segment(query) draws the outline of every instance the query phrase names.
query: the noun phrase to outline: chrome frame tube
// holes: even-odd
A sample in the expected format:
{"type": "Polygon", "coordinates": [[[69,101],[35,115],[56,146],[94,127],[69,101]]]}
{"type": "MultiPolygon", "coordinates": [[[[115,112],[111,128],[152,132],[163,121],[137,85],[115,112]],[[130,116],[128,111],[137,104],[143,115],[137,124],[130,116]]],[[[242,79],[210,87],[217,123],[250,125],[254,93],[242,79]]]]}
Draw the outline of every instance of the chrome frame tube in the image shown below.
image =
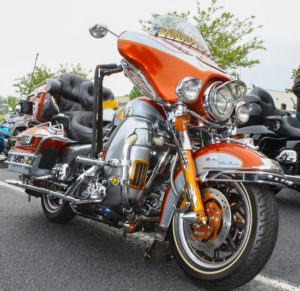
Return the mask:
{"type": "Polygon", "coordinates": [[[169,149],[165,152],[164,152],[159,161],[156,165],[152,173],[152,174],[148,180],[148,181],[145,187],[144,192],[147,192],[151,186],[154,180],[157,176],[163,165],[165,163],[168,156],[170,152],[170,149],[169,149]]]}

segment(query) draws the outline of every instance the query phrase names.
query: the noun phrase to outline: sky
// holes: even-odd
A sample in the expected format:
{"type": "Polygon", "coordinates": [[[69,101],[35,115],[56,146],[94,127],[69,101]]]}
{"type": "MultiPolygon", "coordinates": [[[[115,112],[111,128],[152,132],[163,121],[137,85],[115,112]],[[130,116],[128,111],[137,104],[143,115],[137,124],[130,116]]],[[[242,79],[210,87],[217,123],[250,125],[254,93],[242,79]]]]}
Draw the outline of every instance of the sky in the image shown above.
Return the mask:
{"type": "MultiPolygon", "coordinates": [[[[141,27],[139,20],[149,20],[152,13],[164,14],[170,11],[176,11],[181,12],[190,10],[192,15],[197,10],[196,0],[153,0],[149,1],[141,0],[56,0],[47,1],[41,0],[11,0],[9,1],[1,1],[0,18],[0,96],[18,95],[12,85],[16,79],[32,71],[36,54],[40,53],[36,64],[44,64],[54,70],[58,69],[59,64],[75,64],[80,63],[83,68],[94,70],[97,64],[114,63],[119,63],[121,59],[117,49],[117,38],[109,34],[105,38],[95,39],[88,32],[89,27],[96,23],[104,23],[111,30],[118,34],[125,30],[141,32],[141,27]]],[[[254,52],[249,56],[260,59],[260,64],[248,69],[243,68],[240,70],[241,78],[249,87],[253,84],[268,89],[282,91],[292,86],[291,73],[293,68],[297,68],[300,64],[300,33],[299,22],[300,0],[275,1],[271,0],[220,0],[217,2],[240,19],[255,15],[254,24],[264,26],[255,33],[264,43],[266,50],[254,52]]],[[[121,96],[130,92],[132,85],[128,79],[121,74],[105,78],[104,85],[112,90],[116,96],[121,96]]],[[[200,0],[201,6],[204,10],[211,0],[200,0]]]]}

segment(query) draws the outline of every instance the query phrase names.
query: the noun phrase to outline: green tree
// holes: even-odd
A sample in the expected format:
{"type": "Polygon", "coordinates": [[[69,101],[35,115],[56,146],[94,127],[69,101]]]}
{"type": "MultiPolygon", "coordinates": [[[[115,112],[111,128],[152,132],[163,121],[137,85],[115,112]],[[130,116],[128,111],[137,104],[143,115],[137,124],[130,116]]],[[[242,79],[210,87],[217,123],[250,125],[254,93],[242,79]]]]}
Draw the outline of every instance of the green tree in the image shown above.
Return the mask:
{"type": "Polygon", "coordinates": [[[2,96],[0,96],[0,104],[7,104],[7,98],[6,98],[2,96]]]}
{"type": "Polygon", "coordinates": [[[67,73],[76,74],[88,79],[88,75],[92,72],[83,68],[82,68],[80,64],[75,65],[71,64],[72,65],[64,64],[60,64],[58,70],[54,71],[42,63],[40,66],[36,66],[33,72],[29,73],[22,77],[16,79],[14,85],[12,86],[16,88],[16,92],[23,96],[29,94],[32,89],[37,86],[43,83],[48,79],[59,75],[63,73],[67,73]]]}
{"type": "MultiPolygon", "coordinates": [[[[299,71],[298,67],[297,69],[292,69],[292,73],[290,78],[293,80],[295,79],[299,72],[298,69],[299,71]]],[[[292,92],[291,88],[288,88],[284,90],[288,93],[292,93],[292,92]]]]}
{"type": "Polygon", "coordinates": [[[75,65],[74,64],[70,64],[70,65],[66,63],[67,64],[61,64],[59,65],[59,69],[57,70],[56,75],[59,75],[65,73],[75,74],[81,76],[85,78],[90,79],[90,77],[89,76],[92,71],[93,70],[87,70],[80,65],[79,63],[75,65]]]}
{"type": "Polygon", "coordinates": [[[129,99],[132,100],[143,95],[136,86],[134,86],[131,91],[129,95],[129,99]]]}
{"type": "Polygon", "coordinates": [[[7,105],[8,103],[10,108],[11,106],[13,112],[14,111],[15,111],[16,106],[18,105],[20,101],[19,98],[18,98],[14,96],[9,96],[7,99],[7,105]]]}
{"type": "MultiPolygon", "coordinates": [[[[247,67],[251,67],[261,62],[257,59],[251,59],[249,55],[251,52],[259,50],[264,50],[263,41],[253,34],[263,26],[259,25],[257,27],[254,23],[255,16],[250,16],[241,20],[230,12],[224,11],[224,7],[218,5],[217,0],[211,0],[209,7],[206,10],[202,9],[199,0],[197,3],[197,8],[196,15],[192,16],[190,11],[178,13],[177,11],[168,12],[168,15],[178,16],[187,20],[192,17],[196,24],[195,26],[202,36],[206,41],[211,54],[222,69],[226,70],[233,75],[238,76],[236,72],[238,68],[247,67]]],[[[140,20],[144,31],[150,32],[152,21],[150,20],[145,21],[140,20]]],[[[160,14],[151,14],[155,19],[160,14]]]]}

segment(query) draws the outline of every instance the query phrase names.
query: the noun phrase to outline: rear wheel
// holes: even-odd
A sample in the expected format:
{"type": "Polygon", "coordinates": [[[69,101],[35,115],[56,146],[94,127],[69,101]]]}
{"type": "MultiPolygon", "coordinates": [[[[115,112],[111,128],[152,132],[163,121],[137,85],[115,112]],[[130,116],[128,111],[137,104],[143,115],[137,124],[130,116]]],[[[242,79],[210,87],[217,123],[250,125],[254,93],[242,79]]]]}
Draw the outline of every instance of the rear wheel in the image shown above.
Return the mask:
{"type": "Polygon", "coordinates": [[[69,202],[64,201],[61,199],[53,197],[43,194],[41,198],[41,202],[44,214],[50,221],[58,223],[66,223],[74,218],[76,214],[73,212],[69,204],[69,202]]]}
{"type": "Polygon", "coordinates": [[[270,189],[266,186],[228,182],[229,183],[209,183],[202,189],[202,193],[208,221],[207,225],[199,225],[193,224],[182,218],[184,213],[177,213],[173,216],[171,235],[171,243],[176,259],[182,268],[197,284],[203,287],[216,290],[230,290],[246,283],[258,274],[270,257],[276,241],[278,228],[278,214],[276,201],[270,189]]]}

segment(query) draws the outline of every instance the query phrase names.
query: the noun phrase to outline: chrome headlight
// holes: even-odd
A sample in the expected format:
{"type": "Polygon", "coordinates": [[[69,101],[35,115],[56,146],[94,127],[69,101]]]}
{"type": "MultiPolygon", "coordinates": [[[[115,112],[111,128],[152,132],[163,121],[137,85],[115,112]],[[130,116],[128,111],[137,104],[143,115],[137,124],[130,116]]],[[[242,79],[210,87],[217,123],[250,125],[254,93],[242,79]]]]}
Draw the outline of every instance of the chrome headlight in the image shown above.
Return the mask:
{"type": "Polygon", "coordinates": [[[204,107],[207,114],[212,120],[224,121],[230,117],[233,111],[235,104],[240,101],[246,92],[246,86],[243,82],[239,81],[231,81],[224,84],[220,86],[217,86],[221,83],[215,83],[211,86],[208,89],[205,93],[204,107]]]}
{"type": "Polygon", "coordinates": [[[202,87],[202,81],[197,78],[187,77],[183,79],[177,84],[176,90],[176,94],[179,99],[185,103],[190,103],[194,101],[198,98],[200,91],[202,87]]]}
{"type": "Polygon", "coordinates": [[[248,122],[250,115],[250,110],[248,105],[243,102],[238,102],[236,106],[236,111],[235,109],[236,115],[236,119],[237,117],[238,122],[244,124],[248,122]]]}

